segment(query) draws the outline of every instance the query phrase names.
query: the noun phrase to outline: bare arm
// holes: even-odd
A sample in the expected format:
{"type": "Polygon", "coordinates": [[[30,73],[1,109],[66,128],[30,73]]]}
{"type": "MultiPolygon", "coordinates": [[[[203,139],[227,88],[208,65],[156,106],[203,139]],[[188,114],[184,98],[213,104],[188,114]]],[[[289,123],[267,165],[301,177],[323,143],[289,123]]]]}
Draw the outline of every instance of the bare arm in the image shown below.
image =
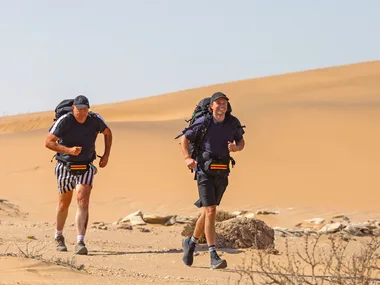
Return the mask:
{"type": "Polygon", "coordinates": [[[190,141],[183,135],[181,139],[181,146],[182,152],[184,156],[185,160],[185,162],[188,168],[192,169],[196,168],[197,162],[192,158],[191,158],[189,146],[190,141]]]}
{"type": "Polygon", "coordinates": [[[45,140],[45,147],[53,151],[62,153],[67,154],[72,154],[71,148],[69,148],[60,144],[58,144],[58,137],[51,133],[49,133],[45,140]]]}
{"type": "Polygon", "coordinates": [[[111,130],[107,127],[102,133],[104,135],[104,139],[105,149],[103,156],[109,156],[112,144],[112,134],[111,130]]]}
{"type": "Polygon", "coordinates": [[[235,143],[228,142],[228,148],[230,152],[235,152],[240,151],[244,149],[245,143],[244,139],[241,139],[239,142],[235,143]]]}
{"type": "Polygon", "coordinates": [[[244,149],[245,145],[245,143],[244,139],[240,140],[236,145],[237,148],[236,151],[240,151],[244,149]]]}
{"type": "Polygon", "coordinates": [[[190,154],[189,145],[190,141],[183,135],[181,138],[181,146],[182,152],[184,156],[185,159],[191,157],[190,154]]]}
{"type": "Polygon", "coordinates": [[[111,130],[107,127],[102,133],[104,136],[104,140],[105,148],[104,153],[99,162],[99,166],[102,168],[106,166],[108,163],[112,142],[112,134],[111,130]]]}

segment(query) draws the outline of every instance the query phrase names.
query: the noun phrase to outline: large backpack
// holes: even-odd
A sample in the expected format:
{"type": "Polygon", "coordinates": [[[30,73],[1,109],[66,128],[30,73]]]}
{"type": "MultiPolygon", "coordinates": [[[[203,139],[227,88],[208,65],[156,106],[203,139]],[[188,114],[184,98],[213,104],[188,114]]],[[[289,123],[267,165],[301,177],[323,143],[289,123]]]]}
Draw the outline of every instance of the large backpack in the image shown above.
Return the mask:
{"type": "Polygon", "coordinates": [[[64,99],[56,106],[55,111],[55,116],[53,119],[53,121],[59,120],[57,119],[67,113],[72,111],[72,107],[74,100],[75,99],[64,99]]]}
{"type": "MultiPolygon", "coordinates": [[[[212,113],[209,108],[211,97],[205,97],[197,104],[192,114],[191,118],[185,121],[189,123],[187,129],[191,128],[196,120],[204,116],[204,120],[201,127],[200,127],[196,137],[196,141],[190,142],[189,146],[190,156],[194,159],[196,159],[198,155],[201,148],[202,143],[206,134],[212,118],[212,113]]],[[[230,115],[232,111],[231,103],[228,101],[226,116],[230,115]]],[[[239,128],[244,128],[245,126],[235,125],[237,126],[231,126],[235,129],[239,128]]],[[[183,132],[174,138],[177,139],[183,135],[183,132]]],[[[233,166],[236,162],[231,158],[233,166]]]]}

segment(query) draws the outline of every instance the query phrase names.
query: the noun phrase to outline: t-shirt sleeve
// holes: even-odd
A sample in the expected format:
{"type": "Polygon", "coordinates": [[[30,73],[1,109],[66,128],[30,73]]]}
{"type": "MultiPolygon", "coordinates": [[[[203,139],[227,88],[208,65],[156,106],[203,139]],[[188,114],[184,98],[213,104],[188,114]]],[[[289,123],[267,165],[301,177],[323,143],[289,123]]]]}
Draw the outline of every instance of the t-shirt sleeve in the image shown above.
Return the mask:
{"type": "Polygon", "coordinates": [[[234,133],[234,139],[236,143],[242,140],[243,138],[244,133],[245,133],[241,125],[240,121],[236,118],[237,122],[236,123],[238,127],[237,128],[234,133]]]}
{"type": "Polygon", "coordinates": [[[191,126],[183,130],[183,132],[182,132],[186,138],[192,142],[195,141],[198,132],[200,128],[204,122],[204,118],[202,117],[198,119],[197,119],[191,126]]]}
{"type": "Polygon", "coordinates": [[[95,119],[96,117],[98,131],[101,133],[107,128],[108,128],[108,126],[106,122],[102,116],[96,113],[95,114],[95,119]]]}
{"type": "Polygon", "coordinates": [[[69,127],[69,123],[70,119],[69,116],[65,115],[61,117],[50,127],[49,132],[50,133],[58,137],[58,138],[62,138],[66,132],[69,127]]]}

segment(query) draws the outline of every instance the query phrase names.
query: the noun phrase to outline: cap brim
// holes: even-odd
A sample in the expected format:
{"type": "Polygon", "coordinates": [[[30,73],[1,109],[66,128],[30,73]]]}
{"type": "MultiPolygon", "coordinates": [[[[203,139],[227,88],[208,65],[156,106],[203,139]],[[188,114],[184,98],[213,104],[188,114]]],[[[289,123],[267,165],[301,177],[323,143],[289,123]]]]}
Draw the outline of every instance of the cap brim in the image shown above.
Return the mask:
{"type": "Polygon", "coordinates": [[[223,98],[227,100],[228,102],[229,98],[225,96],[219,96],[215,98],[211,101],[214,101],[220,98],[223,98]]]}
{"type": "Polygon", "coordinates": [[[85,104],[78,104],[74,105],[76,108],[89,108],[89,106],[85,104]]]}

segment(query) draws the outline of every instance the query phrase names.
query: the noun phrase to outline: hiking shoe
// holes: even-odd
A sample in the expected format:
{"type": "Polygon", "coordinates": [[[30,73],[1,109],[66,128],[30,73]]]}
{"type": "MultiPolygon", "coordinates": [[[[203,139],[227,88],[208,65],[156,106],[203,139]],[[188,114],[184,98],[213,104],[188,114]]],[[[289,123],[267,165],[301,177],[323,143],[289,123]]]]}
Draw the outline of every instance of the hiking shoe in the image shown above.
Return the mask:
{"type": "Polygon", "coordinates": [[[182,258],[183,262],[188,266],[191,266],[193,263],[193,256],[195,248],[195,244],[189,245],[190,239],[189,237],[183,240],[182,245],[183,250],[184,254],[182,258]]]}
{"type": "Polygon", "coordinates": [[[67,248],[65,244],[65,240],[63,235],[62,235],[55,237],[56,245],[56,250],[59,251],[67,251],[67,248]]]}
{"type": "Polygon", "coordinates": [[[210,268],[213,269],[222,269],[227,267],[227,261],[223,259],[221,259],[215,251],[213,253],[212,251],[210,255],[211,257],[211,264],[210,268]]]}
{"type": "Polygon", "coordinates": [[[79,255],[87,255],[88,253],[88,251],[83,241],[80,241],[76,244],[75,249],[75,253],[79,255]]]}

